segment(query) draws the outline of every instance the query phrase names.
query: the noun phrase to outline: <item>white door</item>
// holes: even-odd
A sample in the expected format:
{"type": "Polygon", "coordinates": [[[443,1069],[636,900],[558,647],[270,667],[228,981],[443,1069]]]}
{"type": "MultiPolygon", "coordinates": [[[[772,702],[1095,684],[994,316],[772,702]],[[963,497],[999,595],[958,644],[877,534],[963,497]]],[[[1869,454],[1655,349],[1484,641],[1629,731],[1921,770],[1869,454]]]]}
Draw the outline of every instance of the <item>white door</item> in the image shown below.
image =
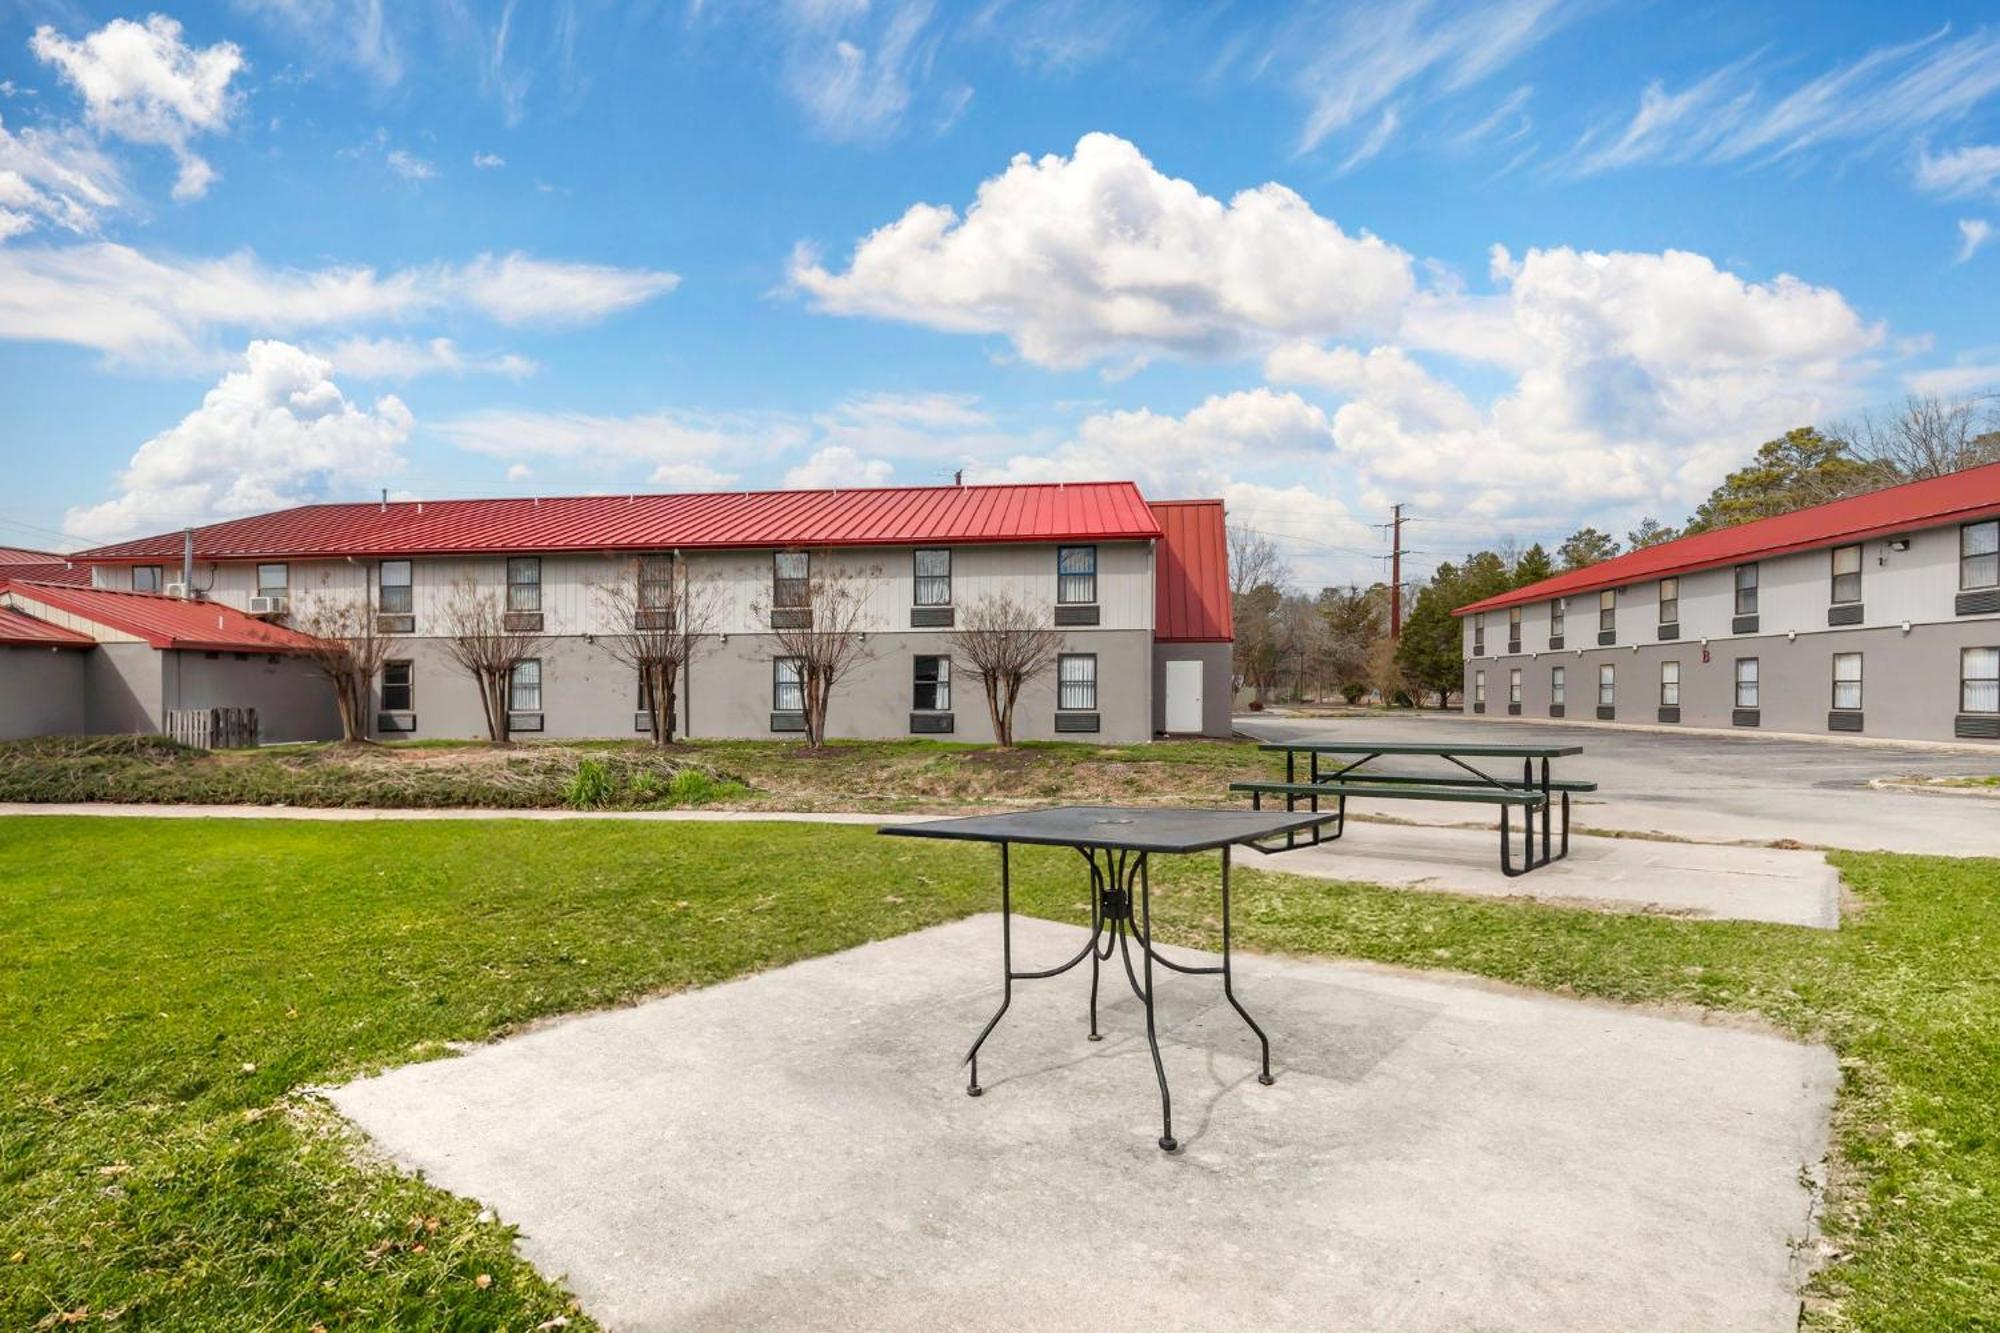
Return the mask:
{"type": "Polygon", "coordinates": [[[1165,665],[1166,696],[1165,707],[1165,730],[1171,733],[1200,733],[1203,729],[1203,686],[1204,664],[1197,660],[1170,660],[1165,665]]]}

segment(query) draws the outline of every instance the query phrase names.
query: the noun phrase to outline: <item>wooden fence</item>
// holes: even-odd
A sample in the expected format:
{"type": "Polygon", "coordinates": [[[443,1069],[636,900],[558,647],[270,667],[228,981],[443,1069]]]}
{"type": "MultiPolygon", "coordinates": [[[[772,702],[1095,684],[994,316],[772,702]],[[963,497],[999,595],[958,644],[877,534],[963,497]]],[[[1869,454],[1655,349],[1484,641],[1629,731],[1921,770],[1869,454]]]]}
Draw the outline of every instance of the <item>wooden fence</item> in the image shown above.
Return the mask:
{"type": "Polygon", "coordinates": [[[258,718],[255,708],[223,708],[168,710],[166,716],[166,731],[169,738],[181,744],[204,750],[255,747],[258,743],[258,718]]]}

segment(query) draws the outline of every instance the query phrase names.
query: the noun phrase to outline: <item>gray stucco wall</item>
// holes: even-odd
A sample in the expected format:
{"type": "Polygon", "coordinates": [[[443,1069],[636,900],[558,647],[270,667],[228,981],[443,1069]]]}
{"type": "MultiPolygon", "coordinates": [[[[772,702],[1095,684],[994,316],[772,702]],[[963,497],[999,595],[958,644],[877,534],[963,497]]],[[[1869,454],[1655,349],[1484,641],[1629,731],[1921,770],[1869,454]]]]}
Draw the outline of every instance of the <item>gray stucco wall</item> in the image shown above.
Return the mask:
{"type": "Polygon", "coordinates": [[[103,643],[86,655],[85,681],[86,699],[85,730],[92,734],[131,733],[158,733],[162,728],[163,673],[160,653],[144,642],[103,643]]]}
{"type": "MultiPolygon", "coordinates": [[[[781,739],[796,733],[772,732],[772,659],[780,650],[770,634],[733,634],[706,642],[684,677],[680,713],[683,735],[704,738],[781,739]]],[[[524,738],[630,738],[644,734],[635,724],[638,703],[634,672],[599,646],[580,637],[549,638],[543,650],[543,730],[524,738]]],[[[944,635],[933,633],[878,632],[867,635],[868,656],[835,691],[829,731],[837,739],[909,737],[915,656],[950,652],[944,635]]],[[[1100,730],[1095,739],[1124,742],[1150,739],[1154,712],[1150,634],[1144,630],[1095,630],[1069,634],[1066,650],[1097,653],[1100,730]]],[[[477,693],[469,677],[449,657],[441,640],[413,637],[399,640],[391,656],[413,663],[415,731],[393,733],[396,738],[479,738],[487,734],[477,693]]],[[[1091,739],[1054,730],[1056,691],[1052,673],[1028,686],[1016,709],[1017,739],[1091,739]]],[[[982,692],[960,665],[952,681],[953,740],[989,742],[993,739],[982,692]]],[[[1227,725],[1227,668],[1221,690],[1223,726],[1227,725]]]]}
{"type": "Polygon", "coordinates": [[[1156,733],[1166,732],[1166,664],[1171,661],[1199,661],[1203,667],[1203,723],[1201,735],[1224,738],[1232,735],[1233,646],[1228,643],[1157,643],[1153,649],[1153,728],[1156,733]]]}
{"type": "Polygon", "coordinates": [[[338,739],[340,732],[338,715],[329,686],[308,658],[284,655],[169,651],[161,653],[163,709],[252,708],[257,710],[260,743],[338,739]]]}
{"type": "Polygon", "coordinates": [[[0,740],[47,735],[81,734],[86,730],[85,681],[88,658],[94,650],[56,649],[28,646],[0,646],[0,740]]]}
{"type": "Polygon", "coordinates": [[[1859,652],[1863,657],[1862,735],[1907,739],[1953,740],[1958,713],[1960,649],[2000,644],[2000,619],[1976,618],[1952,623],[1844,630],[1715,639],[1705,646],[1698,640],[1495,657],[1468,660],[1465,669],[1465,711],[1472,712],[1475,674],[1486,672],[1486,716],[1508,716],[1509,670],[1522,670],[1522,717],[1550,717],[1551,667],[1565,668],[1568,720],[1595,720],[1600,663],[1614,665],[1615,721],[1659,724],[1661,662],[1680,662],[1680,725],[1710,727],[1733,726],[1736,658],[1757,658],[1759,679],[1758,730],[1830,734],[1833,655],[1859,652]]]}

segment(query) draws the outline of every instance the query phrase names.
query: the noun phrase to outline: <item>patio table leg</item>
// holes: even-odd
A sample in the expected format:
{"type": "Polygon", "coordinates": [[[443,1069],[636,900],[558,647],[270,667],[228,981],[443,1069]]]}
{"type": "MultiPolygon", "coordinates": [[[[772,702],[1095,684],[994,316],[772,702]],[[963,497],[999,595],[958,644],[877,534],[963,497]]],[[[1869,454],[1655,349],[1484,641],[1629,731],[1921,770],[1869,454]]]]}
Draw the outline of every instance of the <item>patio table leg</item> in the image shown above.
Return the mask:
{"type": "Polygon", "coordinates": [[[983,1090],[978,1081],[977,1060],[978,1051],[1011,1004],[1011,985],[1013,978],[1011,959],[1011,898],[1009,844],[1000,842],[1003,939],[1003,999],[999,1008],[985,1026],[965,1057],[969,1070],[967,1094],[973,1097],[982,1096],[983,1090]]]}
{"type": "Polygon", "coordinates": [[[1261,1046],[1261,1070],[1258,1081],[1267,1087],[1274,1082],[1270,1067],[1270,1045],[1267,1035],[1247,1011],[1234,994],[1231,955],[1231,904],[1230,891],[1231,849],[1226,846],[1221,849],[1222,961],[1223,986],[1226,998],[1258,1038],[1261,1046]]]}
{"type": "Polygon", "coordinates": [[[1166,1152],[1177,1151],[1178,1145],[1172,1134],[1170,1094],[1157,1040],[1153,992],[1149,875],[1145,873],[1146,855],[1141,852],[1141,928],[1145,942],[1143,969],[1145,977],[1144,1002],[1148,1043],[1160,1088],[1162,1108],[1162,1134],[1158,1141],[1159,1147],[1166,1152]]]}

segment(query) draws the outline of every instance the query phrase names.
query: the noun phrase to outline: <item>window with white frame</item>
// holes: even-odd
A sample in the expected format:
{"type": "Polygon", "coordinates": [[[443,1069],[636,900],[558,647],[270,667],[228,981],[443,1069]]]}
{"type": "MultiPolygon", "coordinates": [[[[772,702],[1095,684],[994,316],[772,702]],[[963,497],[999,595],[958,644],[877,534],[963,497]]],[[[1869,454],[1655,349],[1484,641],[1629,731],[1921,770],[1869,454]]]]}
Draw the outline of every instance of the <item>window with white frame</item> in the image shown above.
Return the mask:
{"type": "Polygon", "coordinates": [[[1679,579],[1674,577],[1660,579],[1658,622],[1661,626],[1677,625],[1679,621],[1679,579]]]}
{"type": "Polygon", "coordinates": [[[1734,570],[1734,614],[1738,616],[1758,615],[1759,567],[1755,564],[1737,565],[1734,570]]]}
{"type": "Polygon", "coordinates": [[[1615,589],[1606,589],[1600,592],[1599,607],[1599,633],[1611,633],[1615,631],[1615,619],[1616,593],[1615,589]]]}
{"type": "Polygon", "coordinates": [[[1660,707],[1678,707],[1680,702],[1679,696],[1680,684],[1680,661],[1663,661],[1661,665],[1660,688],[1660,707]]]}
{"type": "Polygon", "coordinates": [[[948,548],[920,549],[913,552],[913,572],[914,576],[913,605],[920,607],[944,607],[952,605],[951,552],[948,548]]]}
{"type": "Polygon", "coordinates": [[[949,712],[951,708],[950,691],[950,657],[929,655],[914,658],[914,685],[913,708],[917,711],[949,712]]]}
{"type": "Polygon", "coordinates": [[[1973,590],[2000,587],[2000,518],[1966,525],[1961,528],[1960,553],[1960,590],[1973,590]]]}
{"type": "Polygon", "coordinates": [[[780,713],[803,713],[805,706],[804,701],[802,659],[794,657],[778,657],[773,659],[773,711],[780,713]]]}
{"type": "Polygon", "coordinates": [[[1508,608],[1508,627],[1509,651],[1516,651],[1521,639],[1522,625],[1522,608],[1518,606],[1508,608]]]}
{"type": "Polygon", "coordinates": [[[1097,548],[1093,546],[1067,546],[1058,548],[1058,578],[1057,601],[1061,604],[1093,604],[1097,602],[1097,548]]]}
{"type": "Polygon", "coordinates": [[[1599,706],[1611,706],[1615,704],[1615,670],[1612,664],[1606,663],[1599,666],[1598,700],[1599,706]]]}
{"type": "Polygon", "coordinates": [[[1850,604],[1862,601],[1862,548],[1859,544],[1833,548],[1831,555],[1831,601],[1835,604],[1850,604]]]}
{"type": "Polygon", "coordinates": [[[511,613],[536,613],[542,610],[541,562],[539,556],[509,557],[506,564],[507,583],[507,597],[506,610],[511,613]]]}
{"type": "Polygon", "coordinates": [[[413,612],[413,593],[412,562],[408,560],[385,560],[380,563],[378,573],[378,611],[384,614],[407,615],[413,612]]]}
{"type": "Polygon", "coordinates": [[[1863,656],[1859,653],[1839,653],[1832,656],[1832,708],[1836,710],[1860,710],[1862,706],[1863,656]]]}
{"type": "Polygon", "coordinates": [[[1550,602],[1550,624],[1549,633],[1552,639],[1564,637],[1565,630],[1566,598],[1556,598],[1550,602]]]}
{"type": "Polygon", "coordinates": [[[1486,674],[1484,670],[1479,670],[1474,672],[1474,704],[1483,705],[1486,701],[1486,674]]]}
{"type": "Polygon", "coordinates": [[[284,563],[261,563],[256,566],[257,596],[264,598],[287,598],[289,593],[288,565],[284,563]]]}
{"type": "Polygon", "coordinates": [[[1737,658],[1734,665],[1735,707],[1739,709],[1759,709],[1759,658],[1737,658]]]}
{"type": "Polygon", "coordinates": [[[395,712],[414,711],[414,676],[413,663],[408,660],[390,660],[383,663],[381,676],[380,699],[382,711],[395,712]]]}
{"type": "Polygon", "coordinates": [[[670,554],[646,554],[638,557],[635,570],[637,609],[643,612],[669,613],[673,610],[674,594],[674,557],[670,554]]]}
{"type": "Polygon", "coordinates": [[[131,572],[132,580],[131,586],[133,591],[158,593],[162,588],[162,577],[163,567],[158,565],[139,565],[133,567],[131,572]]]}
{"type": "Polygon", "coordinates": [[[1509,678],[1509,704],[1519,706],[1522,701],[1522,671],[1518,668],[1510,669],[1509,678]]]}
{"type": "Polygon", "coordinates": [[[1473,622],[1473,646],[1472,651],[1475,656],[1484,655],[1485,651],[1485,612],[1474,613],[1473,622]]]}
{"type": "Polygon", "coordinates": [[[1097,656],[1093,654],[1061,654],[1058,659],[1058,710],[1094,712],[1097,708],[1097,656]]]}
{"type": "Polygon", "coordinates": [[[774,553],[772,606],[777,609],[806,609],[810,604],[810,553],[801,551],[781,551],[774,553]]]}
{"type": "Polygon", "coordinates": [[[535,713],[542,711],[542,662],[538,659],[527,659],[515,664],[510,675],[508,691],[508,708],[510,712],[535,713]]]}
{"type": "Polygon", "coordinates": [[[1552,667],[1550,676],[1551,702],[1557,705],[1563,705],[1566,701],[1566,669],[1560,666],[1552,667]]]}
{"type": "Polygon", "coordinates": [[[1964,648],[1961,653],[1961,711],[1967,713],[2000,713],[2000,646],[1964,648]]]}

